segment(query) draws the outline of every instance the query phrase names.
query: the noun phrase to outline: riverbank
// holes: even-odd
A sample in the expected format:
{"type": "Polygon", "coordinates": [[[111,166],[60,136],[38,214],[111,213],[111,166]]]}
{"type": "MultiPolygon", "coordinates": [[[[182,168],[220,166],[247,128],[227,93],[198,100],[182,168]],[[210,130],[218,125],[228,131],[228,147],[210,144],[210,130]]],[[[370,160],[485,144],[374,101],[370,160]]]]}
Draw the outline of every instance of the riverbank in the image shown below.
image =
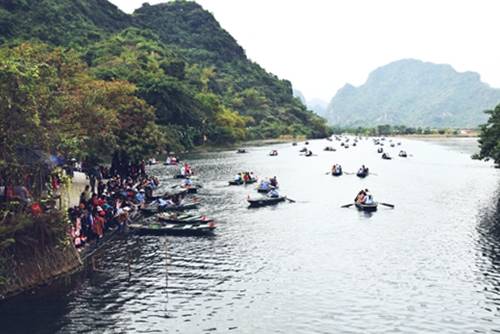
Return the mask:
{"type": "Polygon", "coordinates": [[[2,220],[0,240],[0,299],[8,298],[45,284],[53,280],[76,271],[83,265],[78,253],[68,235],[68,225],[64,213],[56,210],[34,215],[25,213],[10,214],[2,220]]]}
{"type": "Polygon", "coordinates": [[[73,273],[79,270],[82,266],[82,262],[75,248],[71,244],[64,246],[47,246],[43,248],[31,249],[24,247],[22,249],[16,248],[15,253],[10,251],[7,257],[5,253],[2,260],[4,268],[8,268],[6,271],[3,284],[0,287],[0,300],[12,297],[38,287],[48,284],[57,279],[73,273]]]}

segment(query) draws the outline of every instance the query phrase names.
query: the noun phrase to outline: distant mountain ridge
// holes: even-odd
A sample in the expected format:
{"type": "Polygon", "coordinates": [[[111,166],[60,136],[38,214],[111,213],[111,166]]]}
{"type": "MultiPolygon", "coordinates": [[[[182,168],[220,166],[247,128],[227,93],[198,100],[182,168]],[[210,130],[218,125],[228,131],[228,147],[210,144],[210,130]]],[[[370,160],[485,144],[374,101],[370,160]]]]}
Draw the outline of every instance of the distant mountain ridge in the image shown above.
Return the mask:
{"type": "Polygon", "coordinates": [[[500,89],[495,89],[482,82],[478,73],[472,72],[457,72],[452,66],[444,64],[436,64],[413,59],[404,59],[390,63],[371,72],[366,82],[358,87],[347,84],[339,90],[330,103],[325,116],[331,124],[343,126],[372,126],[384,124],[438,127],[475,127],[485,122],[488,118],[482,111],[495,107],[500,101],[500,89]]]}

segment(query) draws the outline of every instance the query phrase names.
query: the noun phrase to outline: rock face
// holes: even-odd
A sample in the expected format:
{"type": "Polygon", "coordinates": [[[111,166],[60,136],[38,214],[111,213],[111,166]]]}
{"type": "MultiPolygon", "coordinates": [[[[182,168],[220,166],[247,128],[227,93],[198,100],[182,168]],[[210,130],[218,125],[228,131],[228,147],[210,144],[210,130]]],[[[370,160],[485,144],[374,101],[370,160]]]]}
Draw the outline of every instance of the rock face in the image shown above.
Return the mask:
{"type": "Polygon", "coordinates": [[[404,59],[389,64],[379,68],[372,72],[365,84],[358,87],[347,84],[339,90],[328,106],[326,116],[331,124],[346,126],[373,126],[382,124],[439,127],[474,127],[485,122],[488,117],[482,112],[487,109],[491,109],[500,103],[500,89],[495,89],[480,80],[479,74],[472,72],[459,73],[450,66],[430,63],[412,59],[404,59]]]}

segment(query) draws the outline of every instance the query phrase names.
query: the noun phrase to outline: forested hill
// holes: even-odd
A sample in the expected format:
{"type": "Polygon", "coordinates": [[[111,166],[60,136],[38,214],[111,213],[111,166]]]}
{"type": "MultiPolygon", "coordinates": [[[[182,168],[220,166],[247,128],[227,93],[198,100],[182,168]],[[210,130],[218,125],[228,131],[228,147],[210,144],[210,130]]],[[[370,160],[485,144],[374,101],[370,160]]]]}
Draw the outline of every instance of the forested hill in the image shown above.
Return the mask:
{"type": "Polygon", "coordinates": [[[0,5],[0,39],[5,41],[12,38],[31,39],[35,38],[56,45],[78,45],[82,46],[95,41],[111,33],[116,32],[131,25],[132,21],[130,16],[120,11],[116,6],[105,0],[1,0],[0,5]]]}
{"type": "Polygon", "coordinates": [[[129,82],[136,86],[135,96],[154,108],[156,115],[156,123],[170,147],[181,145],[187,147],[205,142],[228,143],[239,140],[277,137],[283,135],[303,135],[311,137],[327,136],[328,128],[323,120],[307,110],[301,101],[293,96],[291,82],[277,78],[247,58],[244,50],[228,32],[223,29],[211,14],[193,1],[174,1],[157,5],[145,4],[131,15],[127,15],[106,0],[5,0],[0,2],[0,27],[2,48],[11,48],[25,40],[34,45],[39,42],[48,44],[48,55],[55,47],[64,47],[58,51],[64,53],[77,52],[84,66],[84,71],[97,80],[129,82]]]}
{"type": "Polygon", "coordinates": [[[365,84],[357,87],[348,84],[339,90],[329,105],[326,116],[331,123],[336,125],[357,126],[372,126],[384,124],[430,127],[475,127],[487,121],[487,116],[483,111],[495,107],[500,101],[500,89],[494,89],[481,81],[477,73],[469,72],[461,73],[456,71],[449,65],[441,65],[410,59],[404,59],[381,67],[372,72],[365,84]]]}

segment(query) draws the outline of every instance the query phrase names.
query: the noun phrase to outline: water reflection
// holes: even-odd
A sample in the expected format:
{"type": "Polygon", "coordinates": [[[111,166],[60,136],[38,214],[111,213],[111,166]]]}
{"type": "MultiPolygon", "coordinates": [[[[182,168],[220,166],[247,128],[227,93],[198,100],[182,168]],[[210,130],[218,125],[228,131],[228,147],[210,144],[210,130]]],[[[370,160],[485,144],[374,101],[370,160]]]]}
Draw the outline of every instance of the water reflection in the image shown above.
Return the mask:
{"type": "Polygon", "coordinates": [[[491,205],[486,207],[480,212],[479,223],[477,229],[479,235],[478,240],[478,245],[477,264],[480,276],[479,280],[482,283],[485,295],[488,301],[486,302],[485,309],[500,316],[500,191],[491,199],[491,205]]]}

